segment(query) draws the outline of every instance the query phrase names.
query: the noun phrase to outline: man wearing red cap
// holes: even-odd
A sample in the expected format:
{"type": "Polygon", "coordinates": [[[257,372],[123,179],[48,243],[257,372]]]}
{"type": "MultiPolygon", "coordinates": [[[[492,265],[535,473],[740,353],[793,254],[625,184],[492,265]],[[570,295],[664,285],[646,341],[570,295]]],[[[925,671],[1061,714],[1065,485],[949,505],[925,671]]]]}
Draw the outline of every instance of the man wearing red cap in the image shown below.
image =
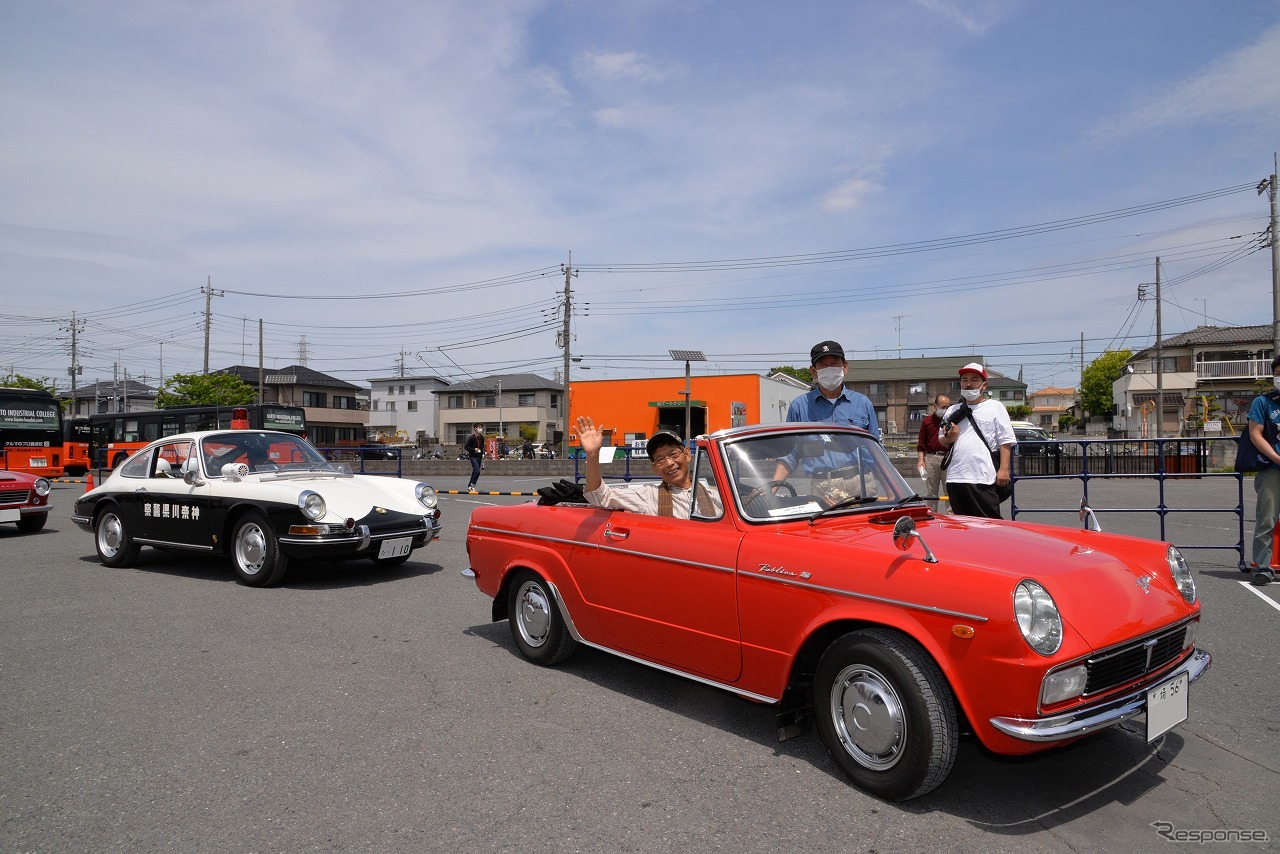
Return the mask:
{"type": "Polygon", "coordinates": [[[951,451],[946,470],[947,494],[954,514],[1001,518],[1000,506],[1011,481],[1010,469],[1012,449],[1017,439],[1003,403],[986,397],[987,373],[980,363],[969,363],[959,370],[962,401],[946,409],[939,435],[940,444],[951,451]]]}

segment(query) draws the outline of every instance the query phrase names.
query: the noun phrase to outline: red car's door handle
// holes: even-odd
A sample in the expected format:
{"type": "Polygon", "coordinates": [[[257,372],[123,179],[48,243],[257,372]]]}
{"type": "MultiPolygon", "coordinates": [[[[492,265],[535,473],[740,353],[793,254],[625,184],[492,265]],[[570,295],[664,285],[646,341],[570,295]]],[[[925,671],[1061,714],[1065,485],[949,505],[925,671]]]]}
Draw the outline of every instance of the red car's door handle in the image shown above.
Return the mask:
{"type": "Polygon", "coordinates": [[[604,534],[605,538],[624,540],[629,537],[629,530],[623,529],[615,530],[608,526],[607,525],[604,534]]]}

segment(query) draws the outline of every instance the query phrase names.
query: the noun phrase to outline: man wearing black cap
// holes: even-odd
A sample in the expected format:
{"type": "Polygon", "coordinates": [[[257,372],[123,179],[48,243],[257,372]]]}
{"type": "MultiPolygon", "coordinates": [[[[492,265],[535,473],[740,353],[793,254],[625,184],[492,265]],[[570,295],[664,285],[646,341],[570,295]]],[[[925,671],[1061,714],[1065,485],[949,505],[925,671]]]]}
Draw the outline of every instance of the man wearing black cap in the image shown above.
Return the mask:
{"type": "Polygon", "coordinates": [[[815,380],[814,388],[793,400],[788,410],[786,420],[790,422],[827,422],[852,425],[867,430],[879,442],[881,431],[873,405],[865,395],[846,388],[844,384],[847,371],[847,362],[841,345],[834,341],[822,341],[811,349],[811,370],[815,380]]]}
{"type": "MultiPolygon", "coordinates": [[[[594,506],[689,519],[694,491],[690,468],[691,454],[679,437],[669,431],[659,431],[648,439],[646,447],[652,469],[662,480],[657,483],[650,481],[614,487],[604,481],[601,474],[599,452],[603,444],[603,435],[590,418],[579,416],[576,423],[580,442],[586,458],[586,477],[584,495],[588,503],[594,506]]],[[[719,498],[714,489],[704,482],[700,482],[696,497],[700,516],[718,516],[720,512],[719,498]]]]}

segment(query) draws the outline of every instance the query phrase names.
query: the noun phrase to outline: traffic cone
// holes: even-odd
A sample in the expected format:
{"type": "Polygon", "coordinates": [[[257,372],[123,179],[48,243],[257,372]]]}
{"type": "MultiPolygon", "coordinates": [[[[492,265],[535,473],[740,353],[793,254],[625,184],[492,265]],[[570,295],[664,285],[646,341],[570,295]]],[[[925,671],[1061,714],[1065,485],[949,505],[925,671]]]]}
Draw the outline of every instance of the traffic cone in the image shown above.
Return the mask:
{"type": "Polygon", "coordinates": [[[91,491],[95,486],[93,469],[89,469],[87,473],[86,482],[86,492],[91,491]]]}

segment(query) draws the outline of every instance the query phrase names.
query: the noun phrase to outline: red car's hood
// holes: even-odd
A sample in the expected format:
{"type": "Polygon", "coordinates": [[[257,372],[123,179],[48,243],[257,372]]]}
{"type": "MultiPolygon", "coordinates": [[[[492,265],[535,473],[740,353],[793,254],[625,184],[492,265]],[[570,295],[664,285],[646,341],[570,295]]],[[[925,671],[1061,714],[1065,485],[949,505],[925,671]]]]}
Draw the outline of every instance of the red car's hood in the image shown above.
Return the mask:
{"type": "MultiPolygon", "coordinates": [[[[1198,605],[1187,605],[1173,580],[1167,561],[1167,542],[1046,525],[982,520],[968,517],[941,517],[917,521],[917,530],[939,561],[929,569],[930,585],[947,597],[960,597],[967,591],[985,590],[988,611],[993,595],[1009,603],[1015,586],[1021,579],[1032,579],[1042,585],[1054,599],[1064,620],[1095,650],[1135,636],[1135,628],[1169,625],[1197,611],[1198,605]]],[[[811,528],[808,537],[843,543],[860,551],[867,548],[897,550],[892,542],[892,524],[859,524],[843,523],[811,528]]],[[[924,550],[915,542],[907,553],[914,561],[924,557],[924,550]]]]}

